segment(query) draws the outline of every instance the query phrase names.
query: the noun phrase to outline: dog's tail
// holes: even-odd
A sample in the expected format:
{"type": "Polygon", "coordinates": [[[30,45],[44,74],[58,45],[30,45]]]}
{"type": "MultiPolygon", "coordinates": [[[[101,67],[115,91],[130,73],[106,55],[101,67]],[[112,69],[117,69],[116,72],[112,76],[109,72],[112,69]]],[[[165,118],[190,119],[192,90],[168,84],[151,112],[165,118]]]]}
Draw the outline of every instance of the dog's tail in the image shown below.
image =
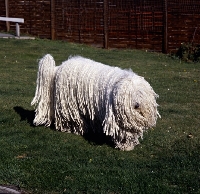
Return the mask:
{"type": "Polygon", "coordinates": [[[51,122],[53,118],[53,106],[54,106],[53,102],[54,78],[56,66],[55,68],[55,62],[53,58],[50,54],[46,54],[39,62],[39,66],[37,76],[37,84],[35,94],[35,96],[30,104],[36,106],[36,110],[34,111],[36,112],[34,122],[33,120],[34,125],[41,125],[50,126],[51,122]]]}

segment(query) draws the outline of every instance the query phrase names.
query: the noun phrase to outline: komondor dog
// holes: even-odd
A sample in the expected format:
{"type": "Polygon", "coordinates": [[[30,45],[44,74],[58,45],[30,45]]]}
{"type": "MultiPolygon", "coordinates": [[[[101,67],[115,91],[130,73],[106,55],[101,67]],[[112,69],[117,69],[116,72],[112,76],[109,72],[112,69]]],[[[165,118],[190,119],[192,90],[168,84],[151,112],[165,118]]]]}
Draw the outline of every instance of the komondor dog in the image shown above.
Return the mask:
{"type": "Polygon", "coordinates": [[[54,120],[56,129],[64,132],[68,132],[83,135],[91,130],[96,133],[101,132],[112,138],[116,148],[123,150],[132,150],[135,145],[139,144],[139,138],[142,138],[144,131],[151,127],[155,126],[159,114],[157,110],[157,106],[156,99],[158,96],[147,81],[143,77],[139,76],[130,70],[123,70],[117,67],[113,67],[85,58],[79,56],[71,57],[59,66],[55,67],[55,62],[52,56],[47,53],[39,62],[39,68],[37,76],[37,85],[34,99],[32,100],[31,104],[36,106],[34,124],[49,126],[54,120]]]}

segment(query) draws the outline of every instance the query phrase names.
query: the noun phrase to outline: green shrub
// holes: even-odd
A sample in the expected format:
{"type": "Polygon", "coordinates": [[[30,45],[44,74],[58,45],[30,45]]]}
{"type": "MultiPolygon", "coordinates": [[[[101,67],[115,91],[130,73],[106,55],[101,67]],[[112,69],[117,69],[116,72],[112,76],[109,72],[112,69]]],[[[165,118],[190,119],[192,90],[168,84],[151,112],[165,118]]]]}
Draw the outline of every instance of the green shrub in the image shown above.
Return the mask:
{"type": "Polygon", "coordinates": [[[182,60],[188,62],[198,62],[200,59],[200,45],[194,45],[191,43],[181,43],[181,45],[176,54],[176,58],[177,57],[182,60]]]}

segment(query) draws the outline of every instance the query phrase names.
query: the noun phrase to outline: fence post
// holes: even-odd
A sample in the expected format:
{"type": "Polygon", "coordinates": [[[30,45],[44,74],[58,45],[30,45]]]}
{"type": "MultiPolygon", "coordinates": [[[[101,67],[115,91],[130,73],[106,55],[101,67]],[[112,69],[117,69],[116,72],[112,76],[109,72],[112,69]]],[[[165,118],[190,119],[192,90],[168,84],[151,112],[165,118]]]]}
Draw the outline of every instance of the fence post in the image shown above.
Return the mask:
{"type": "Polygon", "coordinates": [[[54,40],[55,40],[55,0],[51,0],[51,39],[54,40]]]}
{"type": "Polygon", "coordinates": [[[164,22],[163,30],[164,28],[163,39],[164,39],[163,42],[163,53],[168,53],[168,0],[164,0],[164,15],[163,19],[164,17],[164,21],[163,24],[164,22]]]}
{"type": "MultiPolygon", "coordinates": [[[[5,0],[5,5],[6,13],[6,17],[9,17],[9,4],[8,0],[5,0]]],[[[10,30],[10,22],[8,21],[6,21],[6,24],[7,32],[11,31],[10,30]]]]}
{"type": "Polygon", "coordinates": [[[104,15],[103,13],[104,17],[103,16],[104,24],[104,48],[106,48],[107,50],[108,46],[108,1],[106,0],[104,0],[104,15]]]}

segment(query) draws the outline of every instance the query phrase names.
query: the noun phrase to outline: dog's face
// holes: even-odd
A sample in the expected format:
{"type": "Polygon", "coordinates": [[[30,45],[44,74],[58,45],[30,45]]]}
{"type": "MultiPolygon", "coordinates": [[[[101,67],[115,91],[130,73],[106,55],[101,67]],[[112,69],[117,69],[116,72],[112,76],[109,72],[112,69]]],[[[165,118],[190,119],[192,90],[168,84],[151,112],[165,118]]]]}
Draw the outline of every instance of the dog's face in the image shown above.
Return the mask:
{"type": "Polygon", "coordinates": [[[156,99],[158,96],[153,90],[151,86],[144,80],[143,81],[143,87],[139,87],[135,94],[131,97],[135,99],[135,95],[137,100],[133,100],[133,104],[135,113],[137,116],[134,118],[138,121],[135,123],[138,123],[138,127],[142,125],[144,126],[144,129],[147,128],[155,126],[157,119],[157,118],[159,115],[158,111],[157,110],[158,104],[156,103],[156,99]]]}
{"type": "Polygon", "coordinates": [[[132,79],[127,79],[120,81],[122,82],[117,85],[115,92],[114,90],[114,105],[116,114],[116,117],[122,128],[126,128],[130,131],[139,131],[144,130],[155,125],[156,123],[157,117],[158,115],[156,99],[158,96],[153,90],[152,88],[147,81],[143,78],[139,76],[135,75],[132,79]]]}

